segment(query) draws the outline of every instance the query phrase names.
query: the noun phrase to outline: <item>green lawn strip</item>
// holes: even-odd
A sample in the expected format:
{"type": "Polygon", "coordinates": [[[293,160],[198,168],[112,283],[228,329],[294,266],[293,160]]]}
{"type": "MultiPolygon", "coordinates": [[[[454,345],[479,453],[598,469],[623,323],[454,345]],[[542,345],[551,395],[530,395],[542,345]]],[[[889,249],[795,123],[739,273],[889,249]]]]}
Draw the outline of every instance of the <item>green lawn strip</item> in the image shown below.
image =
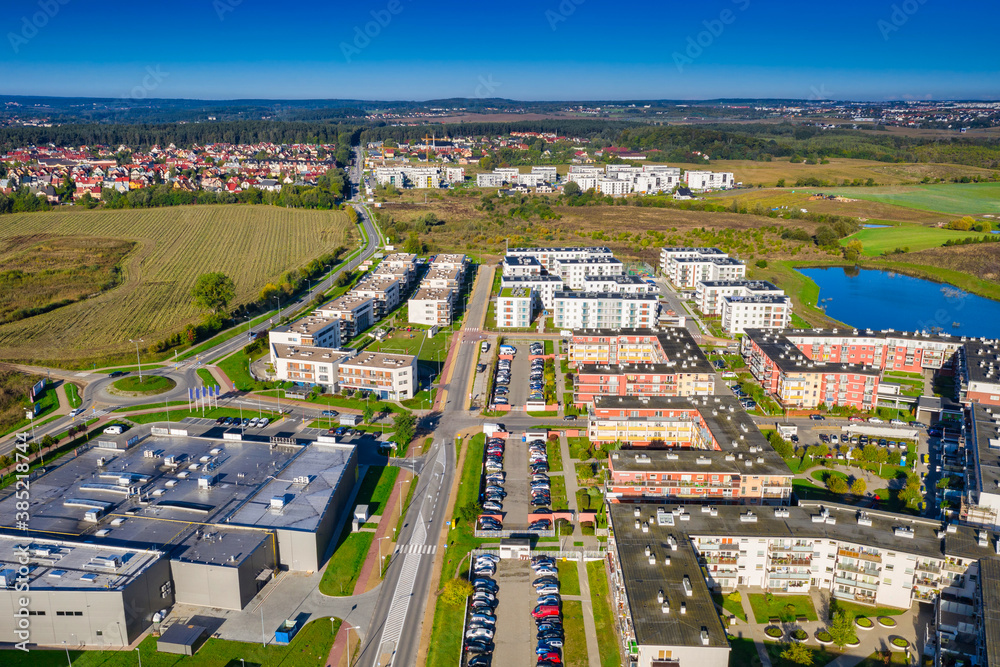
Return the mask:
{"type": "Polygon", "coordinates": [[[242,322],[235,326],[203,342],[181,354],[177,358],[178,361],[183,361],[207,351],[212,348],[233,338],[242,333],[245,335],[248,329],[256,326],[274,316],[275,311],[270,311],[251,320],[249,328],[245,322],[242,322]]]}
{"type": "Polygon", "coordinates": [[[827,502],[843,502],[843,496],[839,494],[835,494],[822,487],[817,486],[806,480],[798,479],[793,479],[792,483],[793,489],[793,493],[801,500],[815,500],[827,502]]]}
{"type": "Polygon", "coordinates": [[[68,382],[64,384],[64,388],[70,408],[78,408],[82,403],[82,399],[79,394],[79,390],[75,384],[68,382]]]}
{"type": "Polygon", "coordinates": [[[213,387],[219,384],[209,370],[204,368],[198,368],[197,371],[197,375],[201,380],[204,386],[209,387],[213,387]]]}
{"type": "Polygon", "coordinates": [[[571,458],[584,461],[593,458],[594,450],[588,437],[567,437],[568,444],[571,458]]]}
{"type": "Polygon", "coordinates": [[[442,597],[437,597],[430,644],[428,648],[427,663],[428,667],[454,667],[461,652],[462,640],[462,635],[464,628],[466,604],[451,604],[442,597]]]}
{"type": "MultiPolygon", "coordinates": [[[[247,418],[258,416],[256,412],[249,409],[240,410],[231,408],[207,408],[203,411],[199,409],[193,410],[171,410],[149,413],[131,415],[126,418],[135,424],[146,424],[156,422],[178,422],[187,417],[215,419],[220,417],[247,418]]],[[[273,422],[281,417],[278,413],[265,410],[259,413],[268,418],[273,422]]]]}
{"type": "Polygon", "coordinates": [[[535,418],[546,419],[550,419],[558,416],[557,411],[527,411],[526,414],[531,417],[535,418]]]}
{"type": "MultiPolygon", "coordinates": [[[[157,637],[149,635],[138,646],[139,656],[133,651],[123,650],[101,651],[68,651],[74,667],[135,667],[140,655],[143,667],[229,667],[242,665],[241,659],[249,666],[311,667],[315,665],[325,664],[341,621],[320,617],[307,623],[287,645],[270,643],[265,647],[259,642],[242,642],[212,638],[208,639],[193,656],[187,656],[157,652],[157,637]]],[[[29,652],[17,651],[5,651],[3,661],[4,667],[65,667],[67,661],[65,649],[49,650],[33,649],[29,652]]],[[[266,630],[272,633],[281,621],[275,618],[266,630]]]]}
{"type": "MultiPolygon", "coordinates": [[[[765,645],[770,659],[772,667],[803,667],[798,663],[789,661],[781,657],[786,648],[786,644],[765,641],[765,645]]],[[[842,654],[829,652],[824,646],[818,649],[809,646],[812,653],[812,658],[811,667],[824,667],[842,654]]]]}
{"type": "Polygon", "coordinates": [[[810,621],[816,621],[818,617],[810,597],[802,595],[777,595],[768,600],[765,594],[749,594],[749,600],[756,623],[768,623],[770,618],[775,617],[781,618],[783,622],[795,621],[798,616],[803,616],[810,621]]]}
{"type": "Polygon", "coordinates": [[[352,594],[361,570],[375,536],[374,532],[351,532],[352,525],[348,522],[344,527],[337,544],[336,550],[328,562],[318,589],[326,595],[337,596],[348,596],[352,594]]]}
{"type": "MultiPolygon", "coordinates": [[[[564,632],[565,630],[563,660],[566,667],[588,667],[588,654],[583,616],[582,602],[577,600],[563,602],[564,632]]],[[[571,563],[575,571],[577,564],[571,563]]]]}
{"type": "MultiPolygon", "coordinates": [[[[43,417],[59,408],[59,400],[55,387],[48,387],[36,403],[39,407],[39,411],[34,420],[36,428],[53,419],[38,421],[43,417]]],[[[2,436],[18,431],[31,425],[33,420],[22,418],[0,434],[2,436]]]]}
{"type": "MultiPolygon", "coordinates": [[[[257,382],[249,372],[249,363],[253,360],[241,350],[219,361],[217,365],[231,381],[236,389],[240,391],[251,391],[255,389],[268,388],[272,387],[271,383],[265,383],[257,382]]],[[[263,356],[264,352],[260,352],[260,356],[263,356]]]]}
{"type": "MultiPolygon", "coordinates": [[[[320,405],[325,405],[338,408],[343,408],[361,411],[365,409],[366,405],[369,406],[377,413],[383,409],[396,413],[408,413],[409,411],[390,402],[369,399],[351,398],[324,394],[314,397],[310,397],[307,402],[320,405]]],[[[276,395],[274,391],[269,392],[262,392],[262,395],[268,395],[272,396],[276,395]]],[[[280,397],[284,398],[284,392],[282,392],[280,397]]]]}
{"type": "Polygon", "coordinates": [[[380,515],[384,513],[384,506],[388,499],[399,473],[400,468],[393,466],[370,466],[367,472],[357,495],[356,504],[368,505],[370,515],[380,515]]]}
{"type": "Polygon", "coordinates": [[[973,231],[959,231],[909,224],[892,227],[873,229],[863,229],[840,240],[840,245],[845,246],[852,240],[859,240],[863,245],[863,254],[867,256],[877,256],[897,248],[908,248],[912,252],[941,246],[949,240],[963,240],[970,237],[978,239],[984,235],[973,231]]]}
{"type": "Polygon", "coordinates": [[[829,606],[829,616],[832,621],[834,613],[838,611],[851,613],[856,617],[862,616],[867,617],[873,620],[880,616],[892,616],[904,614],[909,609],[901,609],[890,607],[873,607],[865,605],[856,604],[851,602],[837,599],[833,599],[829,606]]]}
{"type": "MultiPolygon", "coordinates": [[[[856,665],[856,667],[885,667],[886,664],[880,653],[876,651],[856,665]]],[[[889,665],[895,665],[902,666],[911,664],[906,652],[902,651],[891,651],[889,665]]]]}
{"type": "Polygon", "coordinates": [[[600,654],[600,660],[602,667],[620,667],[620,660],[617,645],[617,635],[614,631],[614,622],[611,609],[607,577],[605,573],[603,561],[594,561],[586,563],[588,578],[592,599],[592,603],[595,625],[599,630],[597,638],[600,654]]]}
{"type": "Polygon", "coordinates": [[[550,479],[551,501],[551,508],[561,510],[568,509],[568,504],[567,500],[565,479],[561,476],[554,475],[550,479]]]}
{"type": "Polygon", "coordinates": [[[132,412],[147,409],[162,408],[166,408],[189,404],[189,402],[184,400],[175,400],[177,401],[172,401],[156,403],[152,403],[132,405],[117,408],[112,411],[116,413],[125,412],[132,412]]]}
{"type": "Polygon", "coordinates": [[[551,340],[543,340],[543,351],[545,355],[554,355],[554,342],[551,340]]]}
{"type": "Polygon", "coordinates": [[[759,657],[755,643],[752,638],[746,637],[738,637],[730,640],[731,651],[729,658],[729,667],[747,667],[755,664],[759,664],[759,657]]]}
{"type": "Polygon", "coordinates": [[[560,591],[561,595],[581,595],[578,569],[576,561],[561,560],[557,563],[560,585],[560,591]]]}
{"type": "Polygon", "coordinates": [[[734,615],[744,622],[748,620],[740,600],[730,600],[728,594],[716,593],[712,593],[712,598],[715,604],[722,607],[726,614],[734,615]]]}
{"type": "Polygon", "coordinates": [[[561,472],[563,469],[561,446],[560,440],[548,440],[546,450],[550,471],[551,472],[561,472]]]}

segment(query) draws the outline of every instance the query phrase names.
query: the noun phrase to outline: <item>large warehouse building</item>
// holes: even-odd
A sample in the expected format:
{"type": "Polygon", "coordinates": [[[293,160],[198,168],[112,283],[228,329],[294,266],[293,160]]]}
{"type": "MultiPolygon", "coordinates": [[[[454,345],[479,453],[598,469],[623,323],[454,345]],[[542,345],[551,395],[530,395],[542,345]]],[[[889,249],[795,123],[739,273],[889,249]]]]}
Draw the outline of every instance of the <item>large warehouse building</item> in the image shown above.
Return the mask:
{"type": "Polygon", "coordinates": [[[171,427],[142,427],[102,441],[30,481],[29,530],[17,530],[13,486],[0,499],[5,524],[0,527],[0,616],[17,617],[25,584],[31,593],[25,610],[31,638],[21,637],[12,623],[0,628],[0,642],[28,641],[32,644],[113,647],[126,646],[150,626],[154,614],[178,603],[233,610],[244,608],[278,570],[317,571],[358,478],[355,446],[320,441],[257,437],[215,427],[208,430],[184,424],[171,427]]]}

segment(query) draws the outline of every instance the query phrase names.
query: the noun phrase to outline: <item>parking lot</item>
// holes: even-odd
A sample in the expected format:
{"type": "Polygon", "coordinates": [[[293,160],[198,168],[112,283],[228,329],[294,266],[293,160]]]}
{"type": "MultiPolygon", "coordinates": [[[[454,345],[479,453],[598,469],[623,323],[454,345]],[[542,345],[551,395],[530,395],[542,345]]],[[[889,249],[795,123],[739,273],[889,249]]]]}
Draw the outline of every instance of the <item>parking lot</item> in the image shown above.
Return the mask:
{"type": "MultiPolygon", "coordinates": [[[[502,393],[513,409],[522,409],[528,401],[530,392],[531,360],[531,345],[536,345],[544,349],[543,343],[539,341],[519,341],[513,346],[517,352],[510,361],[510,380],[506,391],[495,392],[498,396],[502,393]]],[[[498,369],[498,376],[503,372],[502,363],[498,369]]],[[[510,355],[503,355],[504,350],[500,350],[501,359],[510,355]]]]}

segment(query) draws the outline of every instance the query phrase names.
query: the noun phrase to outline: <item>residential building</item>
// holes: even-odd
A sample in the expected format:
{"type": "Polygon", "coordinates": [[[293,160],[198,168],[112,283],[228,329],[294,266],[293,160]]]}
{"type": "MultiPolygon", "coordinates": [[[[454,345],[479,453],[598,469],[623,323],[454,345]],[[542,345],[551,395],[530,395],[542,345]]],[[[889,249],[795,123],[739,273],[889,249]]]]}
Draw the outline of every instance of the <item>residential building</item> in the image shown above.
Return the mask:
{"type": "Polygon", "coordinates": [[[320,386],[325,393],[335,393],[337,385],[338,365],[341,360],[352,355],[354,351],[281,343],[272,341],[270,345],[270,355],[276,378],[280,381],[320,386]]]}
{"type": "Polygon", "coordinates": [[[722,298],[729,296],[736,296],[747,297],[763,295],[773,295],[780,296],[784,295],[784,291],[767,281],[763,281],[739,279],[740,280],[721,280],[699,281],[696,286],[696,294],[695,298],[698,309],[705,315],[722,315],[722,298]]]}
{"type": "Polygon", "coordinates": [[[507,256],[530,256],[536,258],[545,270],[551,273],[558,273],[558,262],[566,260],[589,259],[613,259],[613,253],[606,247],[534,247],[532,248],[509,248],[506,253],[507,256]]]}
{"type": "Polygon", "coordinates": [[[268,331],[269,343],[277,343],[328,348],[337,348],[341,346],[340,329],[340,322],[335,319],[310,315],[289,324],[276,327],[268,331]]]}
{"type": "Polygon", "coordinates": [[[457,290],[453,288],[441,288],[421,287],[408,301],[408,323],[442,327],[452,325],[455,301],[457,297],[457,290]]]}
{"type": "Polygon", "coordinates": [[[953,366],[953,359],[965,344],[959,337],[921,333],[898,332],[890,330],[879,332],[868,330],[841,330],[798,329],[781,332],[784,337],[799,348],[808,357],[814,360],[873,365],[882,370],[921,373],[924,369],[937,370],[953,366]]]}
{"type": "Polygon", "coordinates": [[[759,329],[746,329],[741,344],[741,352],[751,373],[764,389],[786,408],[807,409],[815,408],[821,404],[828,406],[850,406],[864,411],[876,407],[881,371],[877,366],[811,359],[779,332],[759,329]]]}
{"type": "Polygon", "coordinates": [[[400,280],[394,276],[379,274],[369,274],[368,277],[351,290],[351,294],[364,298],[371,298],[373,302],[373,321],[379,321],[401,304],[401,293],[402,285],[400,280]]]}
{"type": "Polygon", "coordinates": [[[465,175],[465,170],[461,167],[445,167],[445,174],[446,182],[450,184],[457,183],[464,183],[465,175]]]}
{"type": "Polygon", "coordinates": [[[735,280],[745,279],[746,269],[744,264],[716,248],[687,248],[669,247],[661,249],[660,267],[661,271],[675,287],[682,289],[695,289],[699,281],[735,280]]]}
{"type": "Polygon", "coordinates": [[[534,302],[533,306],[536,310],[542,308],[550,310],[555,306],[555,294],[565,290],[565,286],[561,277],[554,275],[540,275],[508,276],[501,276],[501,287],[522,288],[531,288],[534,302]]]}
{"type": "Polygon", "coordinates": [[[536,298],[531,287],[502,287],[496,299],[496,323],[498,328],[529,328],[533,319],[533,307],[536,298]]]}
{"type": "Polygon", "coordinates": [[[785,295],[760,294],[752,296],[726,296],[722,298],[721,323],[723,330],[731,337],[742,333],[749,328],[782,330],[791,323],[792,304],[791,299],[785,295]]]}
{"type": "Polygon", "coordinates": [[[340,390],[349,389],[367,391],[384,400],[405,400],[413,398],[418,389],[417,358],[411,355],[387,354],[361,351],[355,356],[341,360],[339,365],[338,382],[340,390]]]}
{"type": "Polygon", "coordinates": [[[502,275],[506,277],[514,277],[537,276],[542,274],[543,268],[539,260],[532,256],[516,256],[506,255],[502,263],[502,275]]]}
{"type": "Polygon", "coordinates": [[[647,282],[639,276],[627,275],[588,275],[583,278],[582,292],[601,292],[634,294],[657,293],[658,289],[655,284],[647,282]]]}
{"type": "Polygon", "coordinates": [[[657,323],[659,306],[657,295],[650,294],[595,293],[562,291],[554,295],[554,315],[553,324],[556,329],[615,328],[651,328],[657,323]]]}
{"type": "Polygon", "coordinates": [[[504,177],[502,174],[494,173],[480,173],[476,175],[476,181],[477,187],[483,187],[498,188],[503,186],[504,182],[504,177]]]}
{"type": "Polygon", "coordinates": [[[555,269],[552,273],[560,276],[569,289],[583,290],[586,284],[584,279],[589,276],[621,276],[624,272],[624,264],[619,260],[612,257],[594,257],[590,258],[570,259],[557,260],[555,269]]]}
{"type": "Polygon", "coordinates": [[[690,171],[684,172],[684,182],[692,191],[700,191],[718,189],[729,189],[735,186],[734,174],[730,172],[690,171]]]}
{"type": "Polygon", "coordinates": [[[434,167],[420,167],[399,165],[393,166],[375,167],[374,176],[379,185],[391,185],[399,189],[410,187],[421,189],[440,188],[441,169],[434,167]]]}
{"type": "Polygon", "coordinates": [[[431,263],[429,270],[420,281],[420,288],[437,289],[448,289],[457,291],[462,287],[464,280],[464,272],[463,268],[455,268],[445,265],[438,266],[431,263]]]}
{"type": "Polygon", "coordinates": [[[1000,406],[1000,346],[997,341],[973,340],[964,344],[958,357],[959,364],[956,378],[959,382],[958,397],[962,402],[976,402],[994,406],[1000,406]]]}
{"type": "Polygon", "coordinates": [[[313,313],[322,317],[340,320],[341,336],[341,344],[365,331],[374,324],[374,298],[349,293],[324,304],[313,313]]]}
{"type": "Polygon", "coordinates": [[[632,192],[633,188],[633,183],[631,179],[608,178],[597,178],[596,191],[602,194],[613,196],[623,196],[632,192]]]}
{"type": "Polygon", "coordinates": [[[546,182],[552,183],[556,183],[558,178],[557,167],[553,166],[531,166],[531,173],[541,175],[546,182]]]}
{"type": "Polygon", "coordinates": [[[949,462],[953,462],[965,484],[960,499],[960,517],[963,521],[992,528],[1000,526],[1000,467],[997,463],[1000,453],[1000,408],[973,402],[968,409],[970,428],[966,438],[958,437],[959,443],[943,443],[942,462],[947,466],[949,462]]]}
{"type": "Polygon", "coordinates": [[[393,277],[399,280],[401,284],[401,295],[410,288],[416,279],[417,270],[416,255],[407,253],[393,253],[383,258],[372,273],[376,276],[388,276],[393,277]]]}
{"type": "Polygon", "coordinates": [[[468,265],[468,259],[466,255],[462,254],[451,254],[443,253],[437,255],[431,260],[430,265],[431,269],[458,270],[463,278],[468,265]]]}

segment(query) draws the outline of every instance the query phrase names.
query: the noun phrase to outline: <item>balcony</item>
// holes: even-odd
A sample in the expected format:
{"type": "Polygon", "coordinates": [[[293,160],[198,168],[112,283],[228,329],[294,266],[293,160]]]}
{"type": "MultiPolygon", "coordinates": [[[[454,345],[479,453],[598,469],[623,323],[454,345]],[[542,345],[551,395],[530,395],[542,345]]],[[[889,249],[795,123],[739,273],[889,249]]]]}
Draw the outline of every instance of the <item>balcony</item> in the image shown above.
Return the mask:
{"type": "Polygon", "coordinates": [[[877,591],[878,583],[870,583],[862,581],[835,576],[834,580],[836,584],[872,591],[877,591]]]}
{"type": "Polygon", "coordinates": [[[855,550],[844,548],[838,549],[838,556],[858,559],[881,563],[882,559],[880,555],[870,552],[862,550],[855,550]]]}
{"type": "Polygon", "coordinates": [[[807,567],[811,565],[811,558],[799,557],[778,556],[780,557],[772,557],[770,562],[772,566],[800,566],[807,567]]]}
{"type": "Polygon", "coordinates": [[[837,569],[859,575],[877,577],[881,576],[878,568],[862,568],[855,565],[851,565],[843,563],[838,563],[836,566],[837,569]]]}
{"type": "Polygon", "coordinates": [[[773,545],[769,546],[771,551],[777,553],[785,553],[789,552],[802,553],[811,553],[815,550],[812,544],[798,544],[797,545],[785,546],[773,545]]]}
{"type": "Polygon", "coordinates": [[[727,556],[707,556],[702,559],[705,565],[738,565],[738,558],[734,556],[733,557],[727,556]]]}
{"type": "Polygon", "coordinates": [[[928,563],[918,563],[915,570],[919,572],[927,572],[938,576],[941,572],[941,568],[935,565],[928,563]]]}
{"type": "Polygon", "coordinates": [[[771,580],[797,580],[795,581],[811,580],[812,572],[791,572],[785,573],[773,572],[769,572],[768,577],[771,580]]]}

